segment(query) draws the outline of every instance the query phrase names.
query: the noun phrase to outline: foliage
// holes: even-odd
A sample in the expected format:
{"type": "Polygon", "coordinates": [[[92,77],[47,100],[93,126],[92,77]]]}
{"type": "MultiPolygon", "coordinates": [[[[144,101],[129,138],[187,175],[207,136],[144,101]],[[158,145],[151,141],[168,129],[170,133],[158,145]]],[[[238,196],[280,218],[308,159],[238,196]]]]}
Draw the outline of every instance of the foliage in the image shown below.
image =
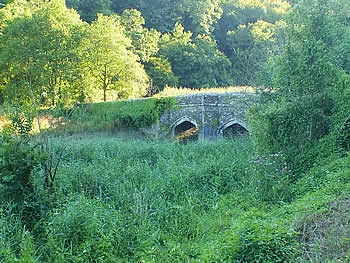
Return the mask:
{"type": "Polygon", "coordinates": [[[286,34],[287,42],[282,54],[277,57],[276,66],[273,82],[275,88],[279,88],[281,93],[285,95],[298,96],[319,93],[324,93],[330,87],[337,89],[335,85],[339,76],[339,69],[345,69],[343,62],[338,61],[338,56],[347,56],[350,48],[345,48],[343,43],[347,38],[347,34],[349,27],[346,22],[346,17],[342,11],[346,6],[345,2],[327,1],[317,0],[319,1],[306,1],[297,5],[289,15],[287,22],[286,34]],[[336,55],[333,50],[338,50],[336,55]]]}
{"type": "Polygon", "coordinates": [[[167,58],[171,65],[175,75],[179,77],[179,85],[182,86],[192,88],[204,88],[222,86],[229,86],[232,82],[229,72],[231,64],[225,56],[221,52],[217,50],[215,42],[209,37],[202,35],[196,37],[195,41],[191,40],[192,32],[185,32],[183,26],[180,24],[176,24],[174,30],[170,33],[164,35],[161,40],[160,49],[159,53],[167,58]]]}
{"type": "Polygon", "coordinates": [[[185,24],[186,29],[191,30],[195,35],[200,34],[211,34],[214,28],[215,22],[220,18],[222,11],[220,6],[221,2],[217,0],[195,1],[180,0],[172,1],[168,0],[164,1],[155,1],[145,2],[141,1],[137,2],[128,0],[121,3],[118,1],[112,1],[112,5],[113,9],[116,13],[120,13],[126,9],[136,8],[141,11],[146,19],[146,26],[149,28],[155,28],[163,33],[171,31],[175,24],[178,23],[185,24]]]}
{"type": "MultiPolygon", "coordinates": [[[[100,89],[103,93],[103,100],[108,100],[107,92],[116,91],[116,98],[136,97],[155,94],[168,86],[178,85],[194,88],[203,88],[233,85],[259,85],[271,82],[265,66],[267,58],[272,55],[277,44],[274,32],[277,22],[290,6],[284,0],[273,3],[269,1],[224,1],[218,0],[194,1],[183,0],[159,2],[127,1],[121,2],[106,0],[92,1],[69,0],[67,5],[76,9],[88,24],[82,22],[72,9],[67,9],[62,1],[29,1],[16,0],[2,8],[0,16],[3,47],[0,52],[1,60],[0,96],[7,100],[29,97],[32,92],[38,102],[46,106],[71,105],[77,102],[96,101],[96,90],[100,89]]],[[[347,62],[339,58],[339,62],[346,64],[347,62]]]]}
{"type": "Polygon", "coordinates": [[[1,36],[1,43],[0,62],[2,83],[5,88],[5,95],[6,101],[16,102],[21,104],[30,101],[34,98],[38,104],[54,105],[57,103],[69,103],[70,100],[76,100],[76,95],[80,92],[74,82],[74,75],[76,71],[78,59],[76,51],[79,41],[79,31],[81,26],[81,22],[75,12],[66,8],[62,3],[54,1],[48,3],[35,6],[30,2],[23,3],[20,9],[15,2],[7,7],[2,9],[5,19],[1,36]],[[12,9],[17,9],[17,15],[12,17],[5,12],[12,9]]]}
{"type": "Polygon", "coordinates": [[[97,18],[97,14],[100,13],[104,15],[110,15],[112,14],[111,7],[111,1],[109,0],[97,0],[99,1],[93,0],[77,0],[79,1],[73,0],[66,0],[66,4],[68,8],[73,8],[78,11],[81,17],[81,19],[90,23],[97,18]]]}
{"type": "Polygon", "coordinates": [[[149,59],[155,55],[159,51],[158,42],[161,34],[157,30],[144,28],[145,21],[140,12],[134,9],[126,10],[122,13],[121,18],[121,22],[125,29],[126,34],[132,41],[132,48],[134,52],[140,59],[140,61],[144,63],[149,61],[149,59]]]}
{"type": "Polygon", "coordinates": [[[150,86],[147,93],[148,96],[152,96],[159,93],[164,90],[167,86],[174,87],[178,85],[178,79],[175,75],[172,70],[171,64],[169,62],[167,58],[160,56],[158,57],[151,57],[149,61],[145,65],[145,69],[150,78],[150,86]]]}
{"type": "Polygon", "coordinates": [[[1,134],[0,163],[0,261],[11,262],[291,262],[349,260],[349,241],[346,237],[348,219],[338,211],[348,211],[348,197],[350,192],[348,147],[349,89],[349,31],[348,0],[333,1],[317,0],[294,1],[285,22],[277,22],[291,6],[285,1],[186,1],[123,1],[96,1],[97,6],[80,6],[78,0],[70,3],[93,17],[95,10],[112,8],[122,16],[100,16],[92,24],[83,23],[74,11],[66,9],[62,1],[28,1],[16,0],[0,9],[0,70],[0,91],[6,102],[19,105],[21,110],[12,112],[13,128],[1,134]],[[177,105],[174,98],[151,99],[92,104],[82,103],[70,108],[64,106],[87,99],[97,87],[105,93],[111,89],[119,92],[118,97],[140,96],[146,93],[148,79],[145,72],[161,87],[172,81],[191,87],[208,87],[233,83],[269,83],[275,87],[269,94],[263,93],[260,105],[250,111],[250,137],[209,141],[196,141],[182,144],[175,141],[127,140],[120,136],[87,135],[92,131],[147,127],[157,121],[160,113],[177,105]],[[67,128],[80,129],[80,135],[46,138],[43,133],[36,137],[28,136],[35,112],[39,105],[61,105],[55,109],[67,113],[67,128]],[[266,60],[277,54],[265,68],[266,60]],[[141,11],[123,10],[132,7],[141,11]],[[154,26],[163,34],[149,28],[154,26]]]}
{"type": "Polygon", "coordinates": [[[112,262],[117,258],[121,260],[130,256],[131,250],[135,248],[132,243],[135,238],[132,232],[124,227],[128,224],[132,227],[132,221],[128,222],[129,218],[125,218],[119,211],[111,209],[100,201],[90,199],[83,196],[73,199],[63,206],[54,210],[52,214],[48,217],[50,223],[46,228],[48,241],[47,242],[48,247],[43,259],[51,262],[58,260],[65,262],[112,262]]]}
{"type": "Polygon", "coordinates": [[[326,211],[329,200],[348,194],[350,190],[348,176],[348,158],[340,160],[336,157],[302,177],[296,184],[294,180],[282,181],[285,174],[285,157],[279,153],[273,156],[256,156],[249,138],[230,140],[208,141],[180,144],[172,141],[126,140],[122,138],[94,136],[52,138],[52,150],[57,152],[65,146],[56,180],[56,200],[49,205],[44,197],[40,195],[41,169],[33,169],[32,174],[36,198],[33,206],[34,212],[41,214],[40,220],[29,228],[23,227],[22,214],[17,214],[5,205],[1,206],[0,220],[1,228],[0,237],[2,258],[31,262],[116,262],[144,261],[181,262],[187,261],[200,262],[296,262],[302,253],[298,232],[300,225],[295,219],[301,220],[309,214],[318,214],[326,211]],[[306,182],[313,187],[303,188],[306,182]]]}
{"type": "Polygon", "coordinates": [[[233,238],[232,245],[226,243],[221,250],[220,260],[240,263],[247,262],[255,262],[259,263],[268,262],[293,262],[300,252],[297,241],[297,233],[288,229],[287,226],[283,227],[279,222],[273,222],[255,215],[253,215],[253,220],[245,219],[248,221],[246,226],[237,233],[226,233],[231,238],[233,238]],[[234,246],[237,243],[243,245],[234,246]]]}
{"type": "Polygon", "coordinates": [[[111,132],[122,129],[131,129],[146,128],[150,127],[158,121],[161,114],[165,111],[171,109],[176,106],[176,100],[173,98],[167,97],[169,98],[151,98],[140,100],[136,100],[101,103],[83,104],[77,105],[72,109],[70,114],[66,118],[69,123],[65,129],[72,130],[76,129],[81,132],[87,129],[90,131],[107,131],[111,132]]]}
{"type": "Polygon", "coordinates": [[[249,166],[245,170],[245,174],[249,174],[251,175],[255,174],[254,181],[246,181],[245,184],[249,185],[255,192],[256,198],[264,202],[290,202],[293,198],[293,194],[289,186],[294,180],[294,171],[290,170],[290,165],[287,160],[283,153],[279,152],[280,153],[271,154],[267,156],[256,156],[255,159],[251,160],[249,166]],[[257,192],[256,189],[260,189],[257,192]]]}
{"type": "Polygon", "coordinates": [[[281,44],[278,40],[279,36],[275,34],[276,30],[280,24],[279,20],[282,19],[290,8],[290,4],[286,1],[224,1],[222,5],[223,10],[223,14],[221,18],[215,26],[214,33],[220,49],[230,60],[232,64],[232,72],[235,85],[251,85],[255,86],[266,85],[267,69],[266,63],[274,54],[281,44]]]}
{"type": "MultiPolygon", "coordinates": [[[[217,48],[232,62],[233,66],[230,70],[234,76],[233,80],[235,85],[263,85],[266,72],[265,65],[268,58],[272,55],[273,51],[277,45],[275,42],[275,36],[271,36],[259,41],[259,37],[256,38],[257,29],[266,30],[268,24],[268,30],[273,29],[278,22],[287,12],[291,6],[288,1],[281,0],[277,1],[231,1],[213,0],[199,1],[178,0],[174,1],[156,1],[146,2],[124,1],[122,4],[117,1],[112,1],[113,10],[117,13],[121,13],[126,9],[137,8],[141,13],[145,20],[145,25],[149,28],[154,28],[165,34],[171,32],[176,24],[180,24],[184,26],[185,30],[193,33],[193,42],[198,35],[205,35],[218,42],[217,48]]],[[[182,75],[178,74],[174,72],[176,76],[182,79],[182,75]]],[[[181,83],[180,86],[186,86],[181,83]]]]}
{"type": "Polygon", "coordinates": [[[340,122],[344,122],[345,117],[342,113],[342,120],[338,119],[341,112],[340,108],[347,109],[347,103],[341,98],[347,88],[346,75],[344,77],[344,65],[338,63],[337,56],[333,53],[334,49],[339,49],[345,56],[349,49],[343,49],[343,42],[347,37],[348,26],[342,17],[336,11],[346,6],[344,2],[304,1],[297,4],[288,16],[286,32],[286,44],[282,53],[277,57],[274,65],[273,82],[275,88],[269,104],[262,104],[251,112],[251,131],[258,149],[262,152],[266,151],[271,153],[281,151],[287,156],[288,161],[293,163],[293,169],[305,171],[314,165],[318,147],[328,140],[328,154],[336,151],[334,134],[339,133],[336,129],[340,122]]]}
{"type": "Polygon", "coordinates": [[[110,17],[99,15],[97,20],[92,23],[88,28],[85,40],[82,44],[82,50],[84,58],[83,64],[91,78],[87,79],[94,85],[103,91],[103,100],[106,101],[107,93],[108,90],[118,90],[118,98],[140,97],[146,93],[147,81],[147,76],[142,66],[138,61],[138,57],[129,50],[131,44],[129,39],[124,35],[124,29],[120,24],[117,17],[110,17]]]}
{"type": "Polygon", "coordinates": [[[244,86],[231,86],[229,87],[223,87],[203,89],[195,89],[185,88],[167,87],[161,92],[154,97],[156,97],[160,96],[161,97],[177,96],[194,94],[213,93],[219,93],[217,94],[226,93],[231,93],[235,92],[240,93],[246,93],[244,92],[253,93],[257,91],[254,87],[244,86]]]}
{"type": "MultiPolygon", "coordinates": [[[[1,10],[1,66],[0,88],[2,95],[7,102],[17,100],[18,103],[24,103],[35,99],[37,105],[53,106],[60,105],[70,105],[78,101],[84,101],[93,95],[93,91],[97,89],[103,90],[105,101],[107,90],[118,90],[118,97],[126,98],[145,95],[148,83],[148,79],[142,66],[139,62],[139,57],[131,51],[131,42],[125,34],[125,29],[120,23],[118,17],[108,17],[100,15],[98,19],[90,25],[83,23],[76,12],[71,9],[67,9],[61,1],[41,2],[36,5],[31,2],[16,1],[1,10]]],[[[156,31],[149,31],[146,43],[154,43],[157,36],[156,31]]],[[[148,50],[150,45],[141,48],[148,50]]]]}
{"type": "Polygon", "coordinates": [[[29,262],[31,263],[40,262],[35,254],[33,240],[33,235],[29,232],[27,227],[23,226],[22,217],[19,213],[18,207],[12,203],[7,203],[9,204],[2,205],[0,211],[0,222],[1,230],[0,234],[1,238],[0,245],[0,260],[3,262],[29,262]]]}
{"type": "Polygon", "coordinates": [[[132,41],[132,48],[134,53],[137,54],[143,64],[150,79],[150,84],[146,95],[150,96],[164,89],[165,86],[176,86],[178,81],[173,72],[170,63],[165,57],[157,55],[159,48],[160,33],[154,29],[148,29],[144,28],[145,21],[140,12],[134,9],[124,10],[121,16],[121,22],[125,28],[126,34],[132,41]]]}
{"type": "Polygon", "coordinates": [[[9,202],[15,202],[21,206],[25,200],[33,194],[34,190],[32,179],[32,171],[36,165],[35,158],[36,153],[34,149],[30,144],[30,140],[24,135],[16,136],[4,131],[0,138],[2,147],[0,153],[1,166],[0,193],[2,197],[2,204],[9,202]]]}
{"type": "MultiPolygon", "coordinates": [[[[312,163],[314,156],[310,155],[307,162],[305,157],[309,154],[313,144],[321,138],[329,134],[331,126],[331,110],[334,103],[330,97],[319,95],[317,96],[310,96],[288,101],[283,100],[271,103],[263,108],[259,105],[249,113],[251,117],[250,120],[251,133],[254,139],[257,149],[260,153],[274,153],[280,151],[286,155],[287,160],[294,169],[308,169],[312,163]],[[298,159],[304,162],[298,164],[298,159]],[[304,156],[299,159],[298,156],[304,156]]],[[[333,152],[336,149],[328,149],[333,152]]]]}

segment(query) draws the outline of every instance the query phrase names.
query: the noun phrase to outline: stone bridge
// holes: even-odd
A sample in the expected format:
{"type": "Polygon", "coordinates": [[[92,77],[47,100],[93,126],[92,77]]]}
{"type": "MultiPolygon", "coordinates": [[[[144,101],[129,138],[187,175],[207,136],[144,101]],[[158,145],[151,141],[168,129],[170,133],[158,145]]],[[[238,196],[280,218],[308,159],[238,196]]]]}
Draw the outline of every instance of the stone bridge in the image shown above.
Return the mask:
{"type": "Polygon", "coordinates": [[[247,119],[246,114],[248,109],[255,101],[256,96],[254,93],[242,92],[243,93],[203,94],[187,95],[175,97],[178,103],[177,109],[168,111],[162,114],[159,121],[159,126],[161,133],[169,136],[176,137],[189,131],[194,132],[199,139],[218,137],[229,137],[248,133],[247,119]]]}

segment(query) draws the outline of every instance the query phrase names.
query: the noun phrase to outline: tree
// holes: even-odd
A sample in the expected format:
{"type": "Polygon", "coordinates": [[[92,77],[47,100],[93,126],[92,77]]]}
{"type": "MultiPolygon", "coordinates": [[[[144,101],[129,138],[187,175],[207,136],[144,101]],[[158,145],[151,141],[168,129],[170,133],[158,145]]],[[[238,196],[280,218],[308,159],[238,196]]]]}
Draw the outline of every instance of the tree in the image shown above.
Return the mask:
{"type": "Polygon", "coordinates": [[[178,85],[178,79],[173,72],[171,66],[169,62],[166,57],[160,56],[155,57],[151,57],[145,64],[145,69],[147,73],[150,78],[150,83],[147,94],[149,97],[163,90],[167,86],[174,87],[178,85]]]}
{"type": "Polygon", "coordinates": [[[144,27],[145,21],[138,10],[134,9],[128,9],[123,11],[121,18],[121,22],[125,29],[127,35],[132,41],[132,46],[131,48],[135,54],[137,54],[140,59],[140,61],[144,66],[147,73],[150,78],[150,83],[147,94],[150,96],[164,89],[165,85],[174,86],[177,84],[177,79],[172,71],[169,61],[164,57],[158,55],[159,47],[159,41],[161,33],[154,29],[148,29],[144,27]]]}
{"type": "Polygon", "coordinates": [[[349,49],[343,46],[347,36],[349,25],[346,19],[346,15],[343,13],[347,6],[346,1],[329,1],[321,0],[313,1],[307,0],[295,6],[288,18],[285,30],[286,34],[286,43],[280,56],[276,58],[275,63],[274,86],[279,89],[284,96],[300,96],[325,92],[336,82],[337,74],[338,69],[345,69],[348,62],[338,58],[343,57],[348,58],[349,49]]]}
{"type": "Polygon", "coordinates": [[[158,52],[159,48],[158,44],[161,33],[154,29],[148,29],[144,27],[145,21],[141,14],[139,10],[133,9],[127,9],[122,13],[121,18],[121,23],[125,29],[125,34],[132,40],[131,47],[133,51],[140,59],[142,63],[148,62],[148,60],[158,52]]]}
{"type": "Polygon", "coordinates": [[[61,1],[53,1],[49,2],[37,1],[37,5],[31,2],[23,2],[19,1],[9,5],[2,9],[6,11],[13,10],[17,7],[18,13],[14,15],[8,15],[5,21],[1,36],[0,63],[2,84],[9,99],[8,101],[17,101],[20,103],[30,102],[38,105],[43,103],[54,106],[57,102],[63,104],[72,99],[75,95],[74,88],[70,81],[75,68],[79,68],[77,65],[79,59],[76,50],[76,45],[80,42],[79,34],[82,23],[77,13],[72,10],[68,10],[61,1]]]}
{"type": "MultiPolygon", "coordinates": [[[[342,113],[349,106],[347,101],[344,105],[341,97],[347,93],[343,90],[348,89],[348,75],[346,71],[347,63],[338,58],[350,53],[350,46],[344,46],[344,42],[348,41],[349,23],[343,13],[349,6],[347,1],[305,0],[294,6],[287,18],[285,33],[286,42],[281,53],[273,61],[273,82],[275,89],[270,103],[258,106],[251,114],[251,133],[258,148],[272,152],[283,151],[289,160],[301,170],[312,166],[319,153],[317,148],[316,152],[312,147],[331,132],[334,113],[337,106],[342,113]]],[[[333,151],[327,144],[327,151],[333,151]]]]}
{"type": "Polygon", "coordinates": [[[109,0],[66,0],[66,4],[68,8],[73,8],[78,11],[80,15],[83,20],[90,23],[97,18],[97,13],[101,13],[105,15],[110,15],[112,14],[111,7],[111,1],[109,0]]]}
{"type": "Polygon", "coordinates": [[[222,5],[224,12],[221,18],[217,24],[214,32],[220,49],[230,60],[232,64],[232,74],[236,85],[248,85],[257,86],[264,85],[267,73],[266,68],[266,63],[278,44],[275,33],[279,21],[286,13],[290,6],[287,2],[282,0],[278,1],[261,1],[228,1],[222,5]]]}
{"type": "Polygon", "coordinates": [[[232,82],[229,72],[231,68],[231,65],[228,59],[218,50],[215,42],[210,37],[202,35],[197,36],[193,42],[192,39],[192,32],[185,32],[183,26],[180,24],[176,24],[173,32],[164,35],[161,39],[160,54],[168,59],[171,64],[175,76],[179,78],[179,85],[192,88],[203,88],[221,86],[229,86],[232,82]]]}
{"type": "Polygon", "coordinates": [[[114,16],[109,17],[99,14],[97,20],[92,23],[88,28],[86,33],[86,37],[82,45],[83,59],[84,57],[83,65],[91,77],[92,85],[103,91],[103,100],[107,101],[107,90],[118,90],[118,97],[127,98],[131,96],[135,97],[145,95],[147,88],[147,76],[141,64],[138,62],[139,58],[131,50],[131,40],[125,36],[124,29],[120,23],[118,17],[114,16]]]}
{"type": "Polygon", "coordinates": [[[184,14],[182,16],[182,22],[185,28],[193,32],[195,36],[199,35],[199,34],[211,36],[215,28],[214,26],[221,17],[223,11],[221,7],[221,0],[197,0],[193,1],[183,1],[184,10],[184,14]]]}

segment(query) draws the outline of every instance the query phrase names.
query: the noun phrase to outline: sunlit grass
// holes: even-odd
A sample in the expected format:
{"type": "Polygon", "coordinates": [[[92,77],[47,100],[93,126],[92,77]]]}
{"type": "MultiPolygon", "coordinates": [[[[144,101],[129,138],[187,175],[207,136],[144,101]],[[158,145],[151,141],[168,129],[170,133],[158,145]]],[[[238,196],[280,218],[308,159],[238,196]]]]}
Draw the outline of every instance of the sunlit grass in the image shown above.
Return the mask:
{"type": "Polygon", "coordinates": [[[221,94],[223,93],[244,92],[256,92],[256,88],[249,86],[234,86],[230,87],[225,87],[198,89],[193,89],[182,87],[166,87],[164,90],[154,96],[156,97],[160,96],[161,97],[174,96],[187,95],[196,94],[213,93],[217,93],[221,94]]]}

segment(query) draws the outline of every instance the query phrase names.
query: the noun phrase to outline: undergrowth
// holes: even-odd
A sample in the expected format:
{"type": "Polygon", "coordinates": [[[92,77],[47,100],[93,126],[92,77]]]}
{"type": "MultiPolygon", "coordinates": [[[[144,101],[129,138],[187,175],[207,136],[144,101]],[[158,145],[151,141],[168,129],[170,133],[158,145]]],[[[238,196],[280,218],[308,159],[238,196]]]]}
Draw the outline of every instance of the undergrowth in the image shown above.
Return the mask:
{"type": "MultiPolygon", "coordinates": [[[[65,145],[55,183],[54,194],[46,195],[43,186],[43,170],[38,166],[32,170],[33,193],[37,198],[24,201],[24,206],[31,206],[31,210],[18,210],[12,201],[3,202],[0,211],[0,261],[5,262],[307,262],[311,256],[314,262],[326,262],[340,256],[345,263],[349,258],[348,232],[336,239],[342,228],[337,228],[321,240],[325,231],[311,232],[315,224],[330,227],[326,224],[330,203],[333,208],[350,193],[350,160],[347,156],[339,160],[335,158],[303,175],[297,175],[290,170],[282,153],[266,156],[256,156],[248,136],[231,140],[206,141],[181,144],[174,141],[130,140],[125,142],[114,137],[99,137],[91,136],[60,137],[52,138],[52,151],[61,149],[65,145]],[[23,219],[23,211],[40,214],[35,224],[28,225],[23,219]],[[328,250],[321,249],[326,238],[339,240],[328,250]],[[312,244],[319,244],[319,249],[312,244]]],[[[346,227],[345,216],[333,222],[342,222],[341,226],[346,227]]]]}
{"type": "Polygon", "coordinates": [[[61,120],[51,127],[51,132],[64,134],[69,133],[104,132],[111,133],[125,129],[129,130],[143,128],[149,128],[159,120],[160,116],[164,111],[172,109],[176,107],[176,99],[169,97],[165,98],[151,98],[135,100],[128,100],[94,103],[78,104],[69,109],[57,107],[47,112],[42,112],[53,115],[53,117],[58,117],[63,116],[61,120]]]}

